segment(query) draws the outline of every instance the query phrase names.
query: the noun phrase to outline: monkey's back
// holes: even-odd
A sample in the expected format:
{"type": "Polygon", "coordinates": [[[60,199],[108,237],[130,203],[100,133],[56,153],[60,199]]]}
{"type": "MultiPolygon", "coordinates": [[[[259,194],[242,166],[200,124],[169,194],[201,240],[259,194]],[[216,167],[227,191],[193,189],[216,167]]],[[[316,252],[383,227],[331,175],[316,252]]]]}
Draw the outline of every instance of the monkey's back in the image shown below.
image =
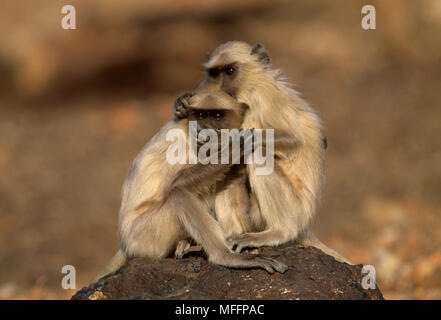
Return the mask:
{"type": "Polygon", "coordinates": [[[178,122],[171,120],[157,133],[148,141],[135,158],[126,176],[122,187],[121,196],[120,217],[136,209],[141,204],[145,202],[150,202],[155,203],[161,201],[166,196],[167,186],[171,184],[171,180],[173,176],[172,172],[182,170],[183,164],[169,164],[166,158],[166,152],[172,142],[166,140],[167,132],[173,129],[181,129],[185,130],[188,121],[182,120],[178,122]]]}

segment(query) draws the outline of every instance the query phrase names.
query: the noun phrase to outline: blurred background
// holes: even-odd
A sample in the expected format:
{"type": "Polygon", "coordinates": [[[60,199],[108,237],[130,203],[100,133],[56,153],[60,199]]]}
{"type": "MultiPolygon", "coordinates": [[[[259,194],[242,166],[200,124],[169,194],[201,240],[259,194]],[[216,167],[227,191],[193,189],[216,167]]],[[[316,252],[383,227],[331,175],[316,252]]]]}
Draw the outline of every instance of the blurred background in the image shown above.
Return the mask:
{"type": "Polygon", "coordinates": [[[409,1],[319,1],[153,0],[23,1],[1,1],[0,21],[0,299],[68,299],[75,291],[61,289],[61,266],[72,264],[77,270],[77,289],[87,284],[112,256],[118,246],[117,213],[121,184],[132,160],[144,144],[172,115],[172,104],[177,96],[196,87],[203,77],[201,65],[207,53],[229,39],[262,43],[272,56],[273,66],[282,68],[324,120],[329,144],[327,182],[323,199],[313,229],[323,241],[356,263],[375,265],[378,285],[388,299],[441,299],[441,293],[441,79],[441,0],[409,1]],[[377,30],[364,31],[361,27],[361,7],[366,4],[375,5],[377,13],[377,30]],[[63,30],[61,8],[67,4],[74,5],[77,13],[77,30],[63,30]]]}

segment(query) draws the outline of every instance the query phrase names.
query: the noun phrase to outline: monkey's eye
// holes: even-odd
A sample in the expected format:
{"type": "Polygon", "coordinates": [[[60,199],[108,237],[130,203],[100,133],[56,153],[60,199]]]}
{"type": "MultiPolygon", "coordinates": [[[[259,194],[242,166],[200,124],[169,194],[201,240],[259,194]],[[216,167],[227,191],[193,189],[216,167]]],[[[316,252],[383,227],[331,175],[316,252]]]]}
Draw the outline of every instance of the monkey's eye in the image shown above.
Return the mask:
{"type": "Polygon", "coordinates": [[[218,120],[218,121],[223,119],[224,117],[224,113],[225,115],[224,111],[220,110],[215,110],[211,111],[210,115],[213,119],[218,120]]]}
{"type": "Polygon", "coordinates": [[[219,70],[216,68],[210,68],[212,69],[208,69],[208,73],[210,77],[214,77],[214,78],[218,76],[219,74],[219,70]]]}
{"type": "Polygon", "coordinates": [[[200,111],[196,111],[196,117],[201,120],[202,119],[206,118],[207,116],[207,115],[206,111],[202,110],[198,110],[200,111]]]}
{"type": "Polygon", "coordinates": [[[225,66],[227,67],[223,68],[223,72],[228,75],[231,76],[233,73],[234,75],[235,69],[233,66],[225,66]]]}

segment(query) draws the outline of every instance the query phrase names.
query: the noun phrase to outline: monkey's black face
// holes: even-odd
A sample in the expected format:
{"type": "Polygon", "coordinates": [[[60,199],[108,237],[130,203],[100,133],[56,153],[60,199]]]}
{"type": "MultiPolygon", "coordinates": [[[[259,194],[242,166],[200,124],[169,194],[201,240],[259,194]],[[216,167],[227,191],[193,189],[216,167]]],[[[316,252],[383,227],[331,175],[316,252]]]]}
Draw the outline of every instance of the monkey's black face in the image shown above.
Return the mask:
{"type": "Polygon", "coordinates": [[[236,63],[226,64],[227,65],[217,66],[212,68],[206,69],[207,75],[206,81],[209,83],[216,83],[221,85],[223,91],[231,96],[235,97],[236,91],[235,84],[237,80],[239,72],[239,67],[236,63]]]}
{"type": "Polygon", "coordinates": [[[214,79],[218,78],[219,76],[224,75],[229,77],[233,77],[235,75],[237,67],[233,64],[227,64],[229,65],[220,66],[212,68],[207,69],[207,72],[208,76],[214,79]]]}
{"type": "Polygon", "coordinates": [[[203,109],[189,108],[189,114],[188,119],[191,121],[197,121],[198,127],[199,130],[206,129],[214,129],[216,130],[225,129],[240,128],[241,119],[236,112],[230,110],[216,109],[203,109]]]}
{"type": "Polygon", "coordinates": [[[207,56],[208,60],[206,70],[207,76],[202,84],[213,83],[218,84],[224,92],[235,98],[244,90],[253,89],[247,87],[247,80],[254,78],[257,72],[264,71],[269,68],[270,62],[270,56],[260,43],[256,43],[253,47],[246,45],[250,49],[249,54],[249,58],[246,57],[246,52],[243,46],[235,46],[234,44],[229,47],[224,47],[219,53],[217,48],[214,53],[207,56]]]}
{"type": "Polygon", "coordinates": [[[224,119],[225,115],[225,110],[213,110],[194,109],[190,110],[190,119],[194,120],[209,121],[221,121],[224,119]]]}

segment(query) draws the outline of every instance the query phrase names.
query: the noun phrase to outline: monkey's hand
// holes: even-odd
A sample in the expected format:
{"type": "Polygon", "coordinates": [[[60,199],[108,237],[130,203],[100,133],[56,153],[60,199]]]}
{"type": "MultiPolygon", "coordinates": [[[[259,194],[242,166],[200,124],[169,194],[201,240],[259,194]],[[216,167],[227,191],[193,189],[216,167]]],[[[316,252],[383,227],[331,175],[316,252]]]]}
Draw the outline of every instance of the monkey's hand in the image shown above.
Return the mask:
{"type": "Polygon", "coordinates": [[[246,233],[229,237],[226,242],[230,245],[230,247],[234,252],[239,253],[244,249],[247,248],[258,248],[262,246],[267,245],[267,243],[265,243],[264,239],[265,238],[261,239],[264,234],[264,232],[259,232],[261,233],[246,233]]]}
{"type": "Polygon", "coordinates": [[[175,100],[174,105],[174,114],[176,118],[181,119],[185,118],[188,116],[188,112],[187,108],[189,105],[189,101],[188,101],[193,95],[193,93],[186,93],[175,100]]]}

